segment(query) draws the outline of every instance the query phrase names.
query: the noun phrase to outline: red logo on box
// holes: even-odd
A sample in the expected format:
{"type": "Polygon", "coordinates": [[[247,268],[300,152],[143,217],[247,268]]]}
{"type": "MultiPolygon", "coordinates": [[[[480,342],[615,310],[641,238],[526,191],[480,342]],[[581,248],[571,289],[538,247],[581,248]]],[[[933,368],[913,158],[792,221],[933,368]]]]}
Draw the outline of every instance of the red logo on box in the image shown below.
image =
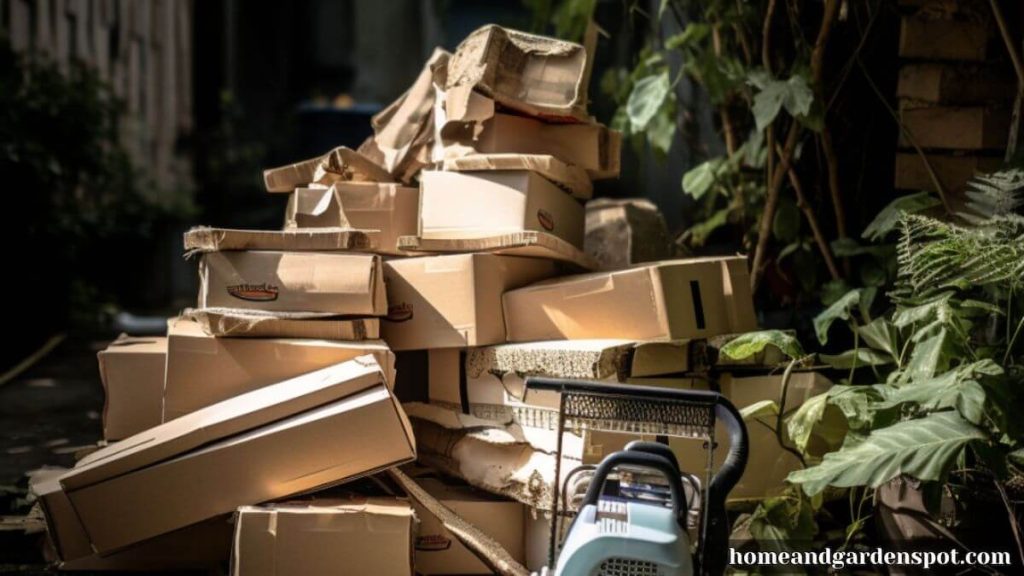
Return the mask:
{"type": "Polygon", "coordinates": [[[439,534],[430,535],[420,536],[416,538],[415,549],[421,551],[441,551],[449,549],[452,543],[450,539],[439,534]]]}
{"type": "Polygon", "coordinates": [[[404,302],[402,303],[389,306],[386,320],[393,322],[404,322],[412,319],[414,315],[412,305],[404,302]]]}
{"type": "Polygon", "coordinates": [[[279,287],[272,285],[264,283],[261,284],[240,284],[227,286],[227,292],[233,297],[248,301],[261,302],[273,301],[277,300],[279,293],[279,287]]]}
{"type": "Polygon", "coordinates": [[[543,209],[539,209],[537,213],[537,217],[538,221],[543,228],[548,231],[552,231],[554,229],[555,225],[554,217],[547,211],[543,209]]]}

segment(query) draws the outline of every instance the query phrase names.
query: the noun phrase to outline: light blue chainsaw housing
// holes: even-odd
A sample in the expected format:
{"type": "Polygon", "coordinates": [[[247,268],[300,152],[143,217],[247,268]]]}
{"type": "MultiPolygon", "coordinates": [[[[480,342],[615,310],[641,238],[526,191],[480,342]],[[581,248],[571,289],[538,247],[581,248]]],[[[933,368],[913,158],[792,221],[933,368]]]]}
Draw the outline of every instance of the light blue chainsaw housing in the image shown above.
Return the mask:
{"type": "Polygon", "coordinates": [[[610,504],[625,512],[624,516],[620,513],[617,518],[603,512],[610,505],[602,499],[602,514],[598,515],[598,506],[588,505],[581,509],[563,545],[556,567],[555,576],[691,576],[693,572],[691,549],[688,535],[680,526],[671,509],[659,505],[636,502],[621,502],[610,504]]]}

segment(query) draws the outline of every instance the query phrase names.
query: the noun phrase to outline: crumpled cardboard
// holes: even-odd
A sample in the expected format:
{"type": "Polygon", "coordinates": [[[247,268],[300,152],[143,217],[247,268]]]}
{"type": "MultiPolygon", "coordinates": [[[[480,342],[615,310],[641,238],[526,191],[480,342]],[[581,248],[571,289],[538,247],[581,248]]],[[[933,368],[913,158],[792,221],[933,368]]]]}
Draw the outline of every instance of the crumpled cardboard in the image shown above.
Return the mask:
{"type": "Polygon", "coordinates": [[[526,231],[547,232],[582,250],[584,229],[584,212],[581,204],[549,181],[534,172],[525,170],[467,172],[427,171],[422,173],[418,236],[425,239],[449,239],[482,238],[526,231]]]}
{"type": "MultiPolygon", "coordinates": [[[[197,322],[208,336],[246,338],[294,338],[355,341],[379,338],[379,318],[342,318],[330,313],[299,313],[227,308],[206,308],[202,309],[186,309],[180,316],[197,322]]],[[[161,368],[161,391],[164,373],[161,368]]]]}
{"type": "Polygon", "coordinates": [[[306,251],[369,250],[375,246],[376,230],[358,230],[347,227],[309,228],[278,230],[248,230],[217,228],[201,226],[193,228],[184,234],[184,247],[188,255],[205,252],[251,250],[306,251]]]}
{"type": "Polygon", "coordinates": [[[357,229],[365,231],[372,240],[372,250],[378,253],[396,255],[406,255],[398,246],[398,239],[402,236],[415,234],[417,230],[419,202],[419,188],[390,184],[368,183],[337,183],[328,188],[297,188],[290,197],[286,212],[285,229],[321,228],[325,226],[357,229]]]}
{"type": "Polygon", "coordinates": [[[412,543],[415,535],[416,517],[409,501],[397,498],[363,498],[335,499],[320,498],[309,500],[240,507],[235,516],[235,528],[231,567],[231,576],[302,576],[320,574],[344,573],[389,576],[411,576],[413,572],[413,556],[412,543]]]}
{"type": "Polygon", "coordinates": [[[462,41],[448,62],[444,83],[446,98],[454,103],[464,103],[475,88],[505,106],[550,121],[586,121],[587,90],[589,71],[587,52],[582,45],[503,28],[489,24],[473,32],[462,41]]]}
{"type": "Polygon", "coordinates": [[[104,350],[97,354],[100,374],[105,394],[105,401],[103,413],[103,435],[105,440],[119,440],[161,423],[165,367],[167,352],[167,339],[163,337],[132,337],[122,334],[104,350]]]}
{"type": "Polygon", "coordinates": [[[598,264],[577,248],[561,239],[546,232],[525,231],[514,233],[477,238],[453,239],[426,239],[413,236],[404,236],[399,238],[398,247],[410,255],[417,253],[488,253],[501,255],[543,258],[564,263],[580,271],[590,271],[596,269],[598,264]]]}
{"type": "Polygon", "coordinates": [[[537,173],[576,198],[586,200],[593,196],[593,186],[586,172],[577,166],[566,163],[551,155],[536,155],[516,153],[499,153],[497,154],[476,154],[446,159],[443,163],[443,169],[452,171],[474,173],[493,171],[504,171],[525,170],[537,173]]]}
{"type": "Polygon", "coordinates": [[[339,483],[415,459],[415,443],[404,414],[386,384],[386,377],[372,357],[365,356],[235,397],[166,423],[86,456],[76,467],[59,479],[95,551],[105,553],[232,511],[239,506],[286,497],[339,483]]]}
{"type": "Polygon", "coordinates": [[[295,188],[315,184],[327,186],[339,181],[393,182],[393,178],[388,171],[358,152],[343,146],[334,149],[321,156],[281,167],[264,170],[264,181],[268,192],[292,192],[295,188]]]}

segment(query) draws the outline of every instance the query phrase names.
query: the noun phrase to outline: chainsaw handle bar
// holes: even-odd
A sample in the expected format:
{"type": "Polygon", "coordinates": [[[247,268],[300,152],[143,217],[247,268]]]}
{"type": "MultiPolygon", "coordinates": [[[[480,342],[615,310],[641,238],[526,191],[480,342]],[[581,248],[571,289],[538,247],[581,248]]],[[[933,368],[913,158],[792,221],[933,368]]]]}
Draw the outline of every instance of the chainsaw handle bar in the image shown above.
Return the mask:
{"type": "Polygon", "coordinates": [[[609,474],[622,465],[630,465],[653,469],[662,473],[668,481],[672,496],[672,505],[673,513],[677,521],[685,518],[685,494],[682,487],[678,468],[673,466],[671,462],[663,456],[647,452],[631,451],[626,450],[613,453],[604,459],[596,469],[581,506],[592,505],[597,506],[600,497],[603,492],[605,483],[609,474]]]}

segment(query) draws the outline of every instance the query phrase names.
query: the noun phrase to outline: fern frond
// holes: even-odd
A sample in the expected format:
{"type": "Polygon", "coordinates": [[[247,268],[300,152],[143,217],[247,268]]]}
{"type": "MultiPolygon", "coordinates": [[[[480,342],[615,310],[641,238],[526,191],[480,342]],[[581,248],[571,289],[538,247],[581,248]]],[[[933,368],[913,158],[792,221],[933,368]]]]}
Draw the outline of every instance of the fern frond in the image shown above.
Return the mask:
{"type": "Polygon", "coordinates": [[[968,183],[968,188],[966,192],[968,213],[961,214],[967,221],[976,224],[992,218],[1013,215],[1024,203],[1024,170],[1016,169],[1012,169],[976,176],[968,183]]]}

